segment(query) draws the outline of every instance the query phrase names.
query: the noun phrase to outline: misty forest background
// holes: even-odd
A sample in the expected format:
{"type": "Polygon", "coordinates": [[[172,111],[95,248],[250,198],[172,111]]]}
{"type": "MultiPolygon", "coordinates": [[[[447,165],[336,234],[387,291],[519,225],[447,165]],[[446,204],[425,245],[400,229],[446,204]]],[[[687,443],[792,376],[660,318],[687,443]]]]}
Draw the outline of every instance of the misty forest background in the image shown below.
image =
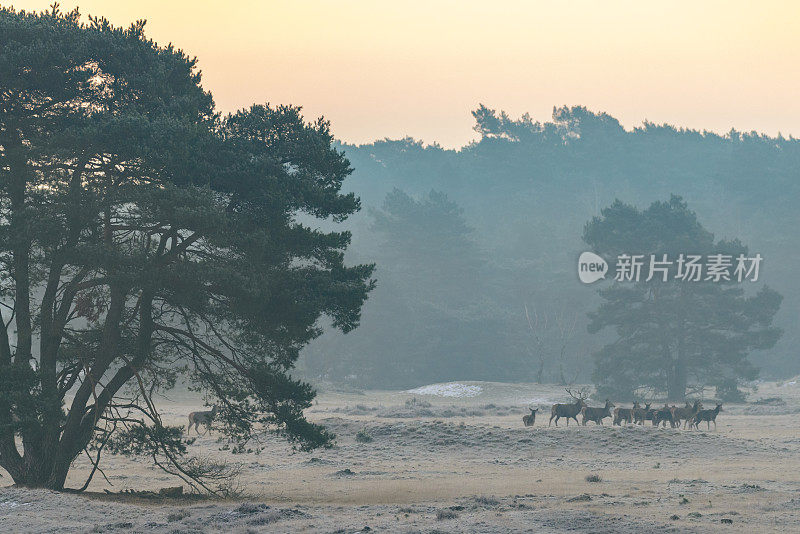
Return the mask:
{"type": "Polygon", "coordinates": [[[614,117],[579,107],[554,108],[551,122],[539,123],[525,115],[517,120],[483,106],[472,112],[480,139],[456,151],[409,138],[358,145],[340,144],[355,171],[343,186],[361,197],[363,209],[344,223],[354,234],[347,258],[349,264],[375,262],[378,285],[364,306],[361,326],[347,335],[329,331],[304,349],[298,368],[303,375],[316,380],[346,382],[358,387],[408,387],[448,380],[533,381],[563,383],[591,380],[593,356],[614,333],[589,334],[587,314],[599,306],[598,285],[585,286],[577,279],[577,255],[590,247],[581,241],[584,225],[617,198],[643,209],[652,202],[680,195],[697,215],[699,222],[719,239],[737,239],[764,257],[759,282],[745,287],[749,295],[765,283],[785,297],[773,324],[784,331],[775,348],[749,355],[763,378],[789,377],[800,373],[796,349],[800,335],[800,249],[798,200],[800,196],[800,140],[732,130],[726,135],[647,123],[628,131],[614,117]]]}

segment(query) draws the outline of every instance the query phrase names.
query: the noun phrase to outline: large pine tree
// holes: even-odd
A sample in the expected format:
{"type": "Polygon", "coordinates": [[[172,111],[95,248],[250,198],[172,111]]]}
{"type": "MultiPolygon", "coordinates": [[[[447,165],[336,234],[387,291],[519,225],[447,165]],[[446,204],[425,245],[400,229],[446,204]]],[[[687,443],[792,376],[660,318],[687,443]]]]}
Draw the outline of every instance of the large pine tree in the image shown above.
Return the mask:
{"type": "Polygon", "coordinates": [[[288,375],[302,346],[320,333],[319,319],[326,315],[342,331],[354,328],[369,290],[372,265],[345,266],[342,256],[351,236],[345,232],[322,232],[299,223],[298,214],[339,222],[360,208],[355,195],[339,193],[344,178],[351,172],[348,161],[333,148],[328,122],[305,123],[298,108],[259,106],[222,118],[214,110],[211,95],[202,89],[195,61],[173,47],[160,47],[144,36],[142,22],[122,30],[99,18],[83,25],[77,12],[60,13],[55,6],[51,12],[36,14],[0,10],[0,299],[0,463],[18,484],[62,489],[74,459],[85,452],[97,464],[105,447],[143,453],[196,487],[206,487],[202,476],[218,474],[214,467],[181,459],[187,450],[179,429],[164,426],[153,396],[173,386],[181,374],[220,408],[222,429],[234,439],[245,442],[256,428],[273,428],[305,448],[329,444],[332,436],[302,416],[314,396],[312,388],[288,375]]]}

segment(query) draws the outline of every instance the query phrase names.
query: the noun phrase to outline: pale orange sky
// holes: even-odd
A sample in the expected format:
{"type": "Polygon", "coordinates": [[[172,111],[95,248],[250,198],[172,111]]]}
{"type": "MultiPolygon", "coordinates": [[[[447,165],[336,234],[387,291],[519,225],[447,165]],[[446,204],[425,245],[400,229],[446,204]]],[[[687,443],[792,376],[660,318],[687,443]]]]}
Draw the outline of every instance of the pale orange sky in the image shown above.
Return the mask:
{"type": "MultiPolygon", "coordinates": [[[[529,111],[536,120],[548,120],[554,105],[582,105],[614,115],[630,128],[646,120],[725,132],[732,128],[800,136],[800,1],[669,1],[555,0],[551,1],[377,0],[305,1],[63,0],[64,10],[79,5],[83,14],[103,15],[119,26],[145,17],[147,34],[163,45],[170,42],[199,58],[205,87],[213,92],[219,110],[231,111],[256,102],[290,103],[304,106],[307,119],[325,114],[338,138],[351,142],[367,142],[377,138],[410,136],[449,147],[460,146],[473,139],[471,110],[481,103],[518,115],[529,111]]],[[[43,10],[53,0],[0,2],[27,10],[43,10]]]]}

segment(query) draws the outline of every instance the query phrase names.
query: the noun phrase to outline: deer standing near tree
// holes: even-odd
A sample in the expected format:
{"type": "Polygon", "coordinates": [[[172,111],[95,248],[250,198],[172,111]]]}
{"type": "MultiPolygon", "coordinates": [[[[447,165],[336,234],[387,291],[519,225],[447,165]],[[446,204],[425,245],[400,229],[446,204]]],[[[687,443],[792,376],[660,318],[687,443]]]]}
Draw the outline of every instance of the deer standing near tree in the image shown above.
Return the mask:
{"type": "Polygon", "coordinates": [[[203,411],[191,412],[188,417],[189,419],[189,424],[187,430],[188,435],[193,425],[196,432],[199,436],[199,425],[202,424],[206,427],[206,432],[210,431],[211,426],[210,426],[218,410],[216,405],[209,411],[203,411]]]}

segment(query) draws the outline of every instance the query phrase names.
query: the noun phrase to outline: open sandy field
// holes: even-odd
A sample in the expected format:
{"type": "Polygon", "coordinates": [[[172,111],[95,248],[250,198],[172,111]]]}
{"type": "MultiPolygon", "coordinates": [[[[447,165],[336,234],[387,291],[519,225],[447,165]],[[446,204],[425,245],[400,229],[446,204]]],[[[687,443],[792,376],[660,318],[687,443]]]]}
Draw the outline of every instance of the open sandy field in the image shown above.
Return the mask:
{"type": "MultiPolygon", "coordinates": [[[[202,436],[192,446],[192,453],[242,463],[241,496],[231,500],[150,498],[106,494],[126,490],[153,490],[178,484],[144,460],[106,456],[105,471],[113,487],[97,476],[86,495],[60,494],[9,487],[10,478],[0,471],[0,532],[417,532],[800,532],[800,438],[796,416],[800,413],[800,384],[763,383],[751,399],[782,397],[785,406],[727,405],[719,416],[717,430],[672,430],[647,426],[612,427],[608,418],[605,427],[547,426],[550,404],[567,398],[563,388],[555,386],[470,382],[457,386],[426,388],[415,393],[378,391],[354,392],[323,390],[308,417],[329,426],[338,436],[335,448],[298,454],[277,438],[268,438],[261,453],[235,454],[213,433],[202,436]],[[529,404],[542,406],[534,428],[523,428],[521,420],[529,404]],[[355,440],[361,429],[370,441],[355,440]],[[586,480],[596,474],[600,481],[586,480]]],[[[199,402],[188,397],[164,402],[165,420],[174,424],[184,422],[187,412],[202,408],[199,402]]],[[[80,485],[88,463],[79,459],[69,485],[80,485]]]]}

